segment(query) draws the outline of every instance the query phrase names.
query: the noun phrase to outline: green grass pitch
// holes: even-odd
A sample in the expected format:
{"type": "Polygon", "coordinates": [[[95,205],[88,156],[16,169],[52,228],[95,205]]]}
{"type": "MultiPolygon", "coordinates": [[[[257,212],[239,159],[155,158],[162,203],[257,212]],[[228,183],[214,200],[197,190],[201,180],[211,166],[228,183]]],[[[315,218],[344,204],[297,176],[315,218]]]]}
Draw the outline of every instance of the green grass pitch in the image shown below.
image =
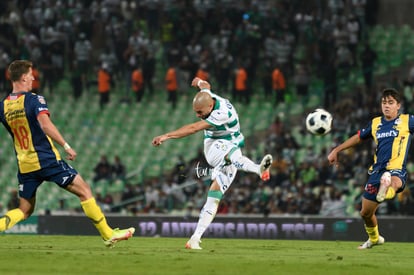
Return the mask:
{"type": "Polygon", "coordinates": [[[135,237],[129,240],[118,243],[115,248],[109,249],[105,247],[99,237],[83,236],[18,235],[4,235],[0,236],[0,274],[181,274],[235,274],[239,275],[250,274],[364,274],[412,274],[414,267],[414,243],[389,243],[362,251],[356,249],[358,242],[335,241],[252,240],[232,239],[219,239],[205,238],[202,244],[203,250],[186,250],[184,246],[187,239],[179,238],[147,238],[135,237]]]}

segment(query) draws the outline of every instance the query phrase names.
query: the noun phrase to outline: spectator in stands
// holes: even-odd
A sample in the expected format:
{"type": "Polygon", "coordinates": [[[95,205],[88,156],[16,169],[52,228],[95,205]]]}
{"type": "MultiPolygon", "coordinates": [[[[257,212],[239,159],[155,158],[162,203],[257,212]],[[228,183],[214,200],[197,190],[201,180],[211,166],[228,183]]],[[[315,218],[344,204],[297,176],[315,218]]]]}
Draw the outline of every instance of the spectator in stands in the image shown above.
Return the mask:
{"type": "Polygon", "coordinates": [[[109,70],[109,66],[107,63],[103,63],[100,68],[98,72],[98,91],[100,96],[100,100],[99,102],[101,109],[105,106],[104,105],[108,104],[110,100],[110,93],[112,81],[112,77],[110,72],[109,70]]]}
{"type": "Polygon", "coordinates": [[[341,217],[345,216],[346,206],[345,198],[342,193],[334,187],[326,187],[324,191],[326,191],[322,195],[322,203],[320,213],[320,215],[324,216],[337,217],[341,217]]]}
{"type": "Polygon", "coordinates": [[[307,101],[308,97],[308,93],[310,81],[310,75],[308,69],[305,64],[297,64],[296,69],[294,77],[294,84],[295,82],[297,96],[301,99],[302,104],[303,104],[307,101]]]}
{"type": "Polygon", "coordinates": [[[333,107],[336,102],[337,98],[337,68],[335,64],[335,54],[331,53],[330,59],[327,59],[325,63],[322,66],[322,73],[324,92],[324,108],[329,110],[333,107]]]}
{"type": "Polygon", "coordinates": [[[197,217],[199,214],[198,208],[197,210],[195,207],[195,205],[193,201],[189,201],[185,207],[184,212],[184,217],[187,218],[197,217]]]}
{"type": "Polygon", "coordinates": [[[30,92],[34,78],[32,72],[32,62],[24,60],[16,60],[9,65],[8,69],[14,90],[0,104],[0,120],[12,137],[18,165],[19,195],[19,207],[9,210],[0,220],[0,232],[10,229],[19,222],[30,217],[35,208],[37,188],[45,181],[55,182],[60,187],[72,193],[78,197],[85,215],[92,220],[94,225],[99,232],[107,247],[112,247],[117,241],[129,239],[136,229],[132,227],[124,230],[112,229],[107,223],[106,218],[97,204],[90,187],[83,179],[74,168],[67,164],[61,157],[53,142],[57,143],[64,148],[68,160],[75,160],[77,153],[66,141],[54,124],[50,119],[50,115],[45,98],[30,92]]]}
{"type": "Polygon", "coordinates": [[[58,83],[64,77],[65,67],[64,51],[65,47],[63,41],[59,41],[51,44],[50,48],[51,52],[51,59],[55,72],[56,82],[58,83]]]}
{"type": "Polygon", "coordinates": [[[374,162],[370,167],[368,172],[369,178],[365,185],[365,189],[362,200],[362,208],[360,214],[365,224],[365,230],[370,238],[366,242],[359,246],[359,249],[365,249],[384,243],[384,239],[379,233],[377,218],[375,213],[382,202],[393,199],[397,193],[402,192],[405,188],[407,177],[406,166],[410,143],[408,141],[411,135],[414,131],[414,119],[412,115],[404,114],[400,114],[401,104],[402,97],[399,92],[391,88],[387,88],[382,91],[381,98],[381,107],[382,115],[372,119],[366,127],[361,129],[354,135],[333,149],[327,157],[329,162],[334,165],[338,166],[338,153],[359,144],[362,140],[375,140],[376,148],[374,155],[374,162]],[[398,135],[392,134],[397,132],[398,135]]]}
{"type": "Polygon", "coordinates": [[[4,47],[0,47],[0,91],[1,93],[9,91],[7,91],[10,85],[8,85],[8,81],[6,77],[7,72],[7,67],[10,61],[9,55],[5,49],[2,48],[4,47]]]}
{"type": "Polygon", "coordinates": [[[165,82],[167,94],[167,102],[171,102],[171,106],[175,109],[177,104],[178,82],[178,77],[177,68],[174,66],[170,66],[167,71],[165,77],[165,82]]]}
{"type": "Polygon", "coordinates": [[[293,46],[295,38],[290,27],[286,24],[283,24],[282,29],[283,27],[283,32],[280,36],[277,43],[277,56],[275,61],[283,72],[286,78],[290,77],[294,71],[292,66],[294,63],[292,59],[293,51],[293,46]]]}
{"type": "Polygon", "coordinates": [[[235,70],[234,83],[233,97],[238,101],[247,104],[251,103],[250,102],[250,97],[248,83],[248,74],[246,69],[241,60],[239,60],[238,63],[237,69],[235,70]]]}
{"type": "Polygon", "coordinates": [[[337,67],[338,77],[342,79],[348,80],[353,64],[353,59],[352,54],[348,47],[349,46],[342,45],[340,46],[339,46],[336,52],[336,56],[335,63],[337,67]]]}
{"type": "Polygon", "coordinates": [[[134,92],[135,98],[137,103],[140,103],[142,99],[144,92],[144,81],[143,74],[141,68],[137,66],[133,71],[131,77],[132,91],[134,92]]]}
{"type": "Polygon", "coordinates": [[[262,180],[266,181],[270,179],[270,167],[272,163],[272,155],[266,155],[263,159],[260,165],[255,163],[248,158],[242,155],[240,148],[244,143],[244,138],[240,131],[239,119],[236,111],[229,101],[211,92],[209,83],[198,78],[194,78],[191,85],[200,89],[193,100],[193,109],[200,121],[183,126],[180,128],[153,138],[152,143],[155,146],[159,146],[164,142],[170,139],[182,138],[204,130],[205,141],[204,142],[204,150],[207,161],[214,169],[211,176],[212,182],[208,194],[207,200],[203,208],[200,213],[200,218],[194,233],[185,246],[189,249],[202,249],[199,245],[202,236],[207,228],[213,220],[217,211],[220,200],[223,196],[234,180],[238,170],[254,173],[261,177],[262,180]]]}
{"type": "Polygon", "coordinates": [[[39,65],[39,70],[41,71],[43,84],[42,83],[42,88],[44,92],[48,92],[51,96],[53,95],[52,91],[54,91],[58,81],[55,64],[52,61],[52,54],[50,50],[46,48],[46,50],[40,64],[39,65]]]}
{"type": "Polygon", "coordinates": [[[142,51],[142,69],[143,79],[144,89],[148,91],[148,95],[151,96],[154,94],[154,86],[153,81],[155,76],[156,68],[156,61],[155,56],[158,45],[155,41],[151,39],[151,35],[150,38],[148,48],[148,49],[142,51]]]}
{"type": "Polygon", "coordinates": [[[233,65],[233,57],[230,53],[229,51],[224,51],[219,53],[216,57],[215,67],[216,77],[218,87],[218,90],[222,91],[222,93],[229,93],[229,80],[231,77],[231,73],[233,65]]]}
{"type": "Polygon", "coordinates": [[[272,72],[272,88],[275,95],[275,105],[279,104],[280,103],[284,103],[285,101],[286,82],[284,74],[280,68],[279,66],[275,66],[272,72]]]}
{"type": "Polygon", "coordinates": [[[74,61],[71,73],[71,78],[70,78],[73,94],[73,95],[75,99],[79,99],[81,97],[83,90],[82,71],[76,61],[74,61]]]}
{"type": "Polygon", "coordinates": [[[365,83],[365,86],[369,92],[371,90],[373,86],[373,75],[377,58],[377,54],[371,47],[367,41],[364,46],[363,50],[360,55],[361,67],[365,83]]]}
{"type": "Polygon", "coordinates": [[[178,159],[177,163],[176,163],[173,171],[172,174],[174,176],[174,180],[179,184],[183,184],[187,177],[188,169],[185,161],[183,156],[181,154],[179,157],[178,155],[178,159]]]}
{"type": "Polygon", "coordinates": [[[164,183],[162,185],[162,192],[166,197],[166,204],[163,208],[167,208],[169,212],[175,209],[181,208],[181,205],[186,201],[185,198],[183,191],[173,179],[173,177],[168,177],[164,183]]]}
{"type": "Polygon", "coordinates": [[[191,65],[189,69],[190,75],[189,79],[185,79],[185,81],[191,81],[198,68],[199,68],[201,64],[200,62],[200,58],[202,54],[203,48],[199,41],[194,37],[189,43],[189,44],[185,46],[185,50],[188,57],[191,65]]]}
{"type": "Polygon", "coordinates": [[[100,160],[94,168],[95,175],[93,179],[94,182],[101,180],[112,180],[112,166],[108,160],[106,155],[102,155],[100,158],[100,160]]]}
{"type": "Polygon", "coordinates": [[[114,161],[112,165],[112,169],[113,176],[115,179],[119,179],[124,180],[126,175],[126,168],[125,166],[118,155],[117,154],[114,158],[114,161]]]}
{"type": "Polygon", "coordinates": [[[174,39],[174,24],[170,14],[166,12],[166,13],[162,14],[161,19],[162,19],[160,31],[161,43],[162,43],[163,53],[162,63],[165,65],[170,63],[169,55],[174,39]]]}
{"type": "Polygon", "coordinates": [[[272,79],[273,66],[271,60],[266,58],[262,60],[259,75],[262,84],[264,95],[267,100],[271,100],[273,98],[272,79]]]}
{"type": "Polygon", "coordinates": [[[377,1],[357,0],[352,0],[350,4],[350,10],[352,10],[357,21],[359,25],[359,31],[358,36],[359,34],[359,39],[365,39],[367,34],[366,25],[366,12],[368,12],[367,2],[375,2],[377,1]]]}
{"type": "Polygon", "coordinates": [[[359,41],[360,33],[360,24],[357,18],[353,13],[349,17],[347,24],[347,28],[349,33],[349,42],[348,47],[352,55],[352,63],[354,66],[357,62],[357,57],[359,41]]]}
{"type": "MultiPolygon", "coordinates": [[[[90,42],[87,38],[85,33],[81,32],[78,39],[75,43],[73,51],[74,53],[74,60],[75,60],[81,75],[82,84],[81,88],[83,91],[84,87],[87,91],[88,89],[88,75],[90,72],[92,57],[91,59],[92,50],[92,46],[90,42]]],[[[80,91],[80,94],[82,94],[82,91],[80,91]]]]}

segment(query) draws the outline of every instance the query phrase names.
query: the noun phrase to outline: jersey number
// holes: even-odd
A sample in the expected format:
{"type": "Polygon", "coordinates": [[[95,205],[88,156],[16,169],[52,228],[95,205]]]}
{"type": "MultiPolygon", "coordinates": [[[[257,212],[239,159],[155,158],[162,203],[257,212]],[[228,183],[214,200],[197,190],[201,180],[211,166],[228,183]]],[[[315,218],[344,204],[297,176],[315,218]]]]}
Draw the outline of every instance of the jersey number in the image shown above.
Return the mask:
{"type": "Polygon", "coordinates": [[[29,136],[27,130],[24,126],[20,126],[17,128],[13,129],[13,133],[19,144],[21,149],[26,150],[29,148],[29,136]]]}

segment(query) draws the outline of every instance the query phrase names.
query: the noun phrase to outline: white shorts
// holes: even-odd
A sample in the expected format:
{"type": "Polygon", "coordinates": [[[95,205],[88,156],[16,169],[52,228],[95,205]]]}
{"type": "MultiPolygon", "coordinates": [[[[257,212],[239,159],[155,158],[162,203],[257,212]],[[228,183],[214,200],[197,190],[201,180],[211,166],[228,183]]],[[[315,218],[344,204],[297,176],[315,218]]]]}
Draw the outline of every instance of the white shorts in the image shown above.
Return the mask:
{"type": "Polygon", "coordinates": [[[206,159],[209,164],[213,169],[211,176],[211,180],[216,180],[220,187],[221,192],[224,194],[226,190],[230,187],[237,173],[237,169],[234,165],[230,164],[226,164],[225,157],[231,150],[241,150],[236,145],[229,141],[225,140],[212,140],[210,139],[205,141],[204,151],[206,159]]]}

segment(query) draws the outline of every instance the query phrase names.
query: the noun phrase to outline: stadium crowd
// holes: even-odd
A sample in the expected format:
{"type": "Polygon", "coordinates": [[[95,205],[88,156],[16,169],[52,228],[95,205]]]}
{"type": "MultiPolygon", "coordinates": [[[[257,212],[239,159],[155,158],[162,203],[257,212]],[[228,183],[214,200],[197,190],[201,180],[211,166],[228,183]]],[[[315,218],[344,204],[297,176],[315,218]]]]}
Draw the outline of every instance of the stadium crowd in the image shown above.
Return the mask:
{"type": "MultiPolygon", "coordinates": [[[[131,75],[138,67],[142,72],[144,97],[166,89],[162,80],[168,68],[174,67],[179,73],[179,84],[183,90],[200,69],[205,71],[217,90],[225,96],[233,96],[235,72],[242,67],[247,72],[246,103],[252,94],[261,91],[278,105],[285,99],[277,96],[280,87],[272,86],[272,74],[276,69],[282,72],[288,86],[296,88],[295,92],[302,103],[308,101],[310,80],[313,76],[323,81],[325,94],[320,103],[335,114],[335,126],[332,143],[316,154],[310,147],[302,164],[297,164],[293,158],[301,148],[283,121],[277,117],[268,130],[266,139],[259,141],[265,144],[265,150],[275,157],[271,182],[265,185],[253,176],[241,173],[222,201],[219,214],[301,215],[305,214],[336,215],[358,215],[360,197],[372,149],[369,145],[344,155],[344,166],[334,169],[325,161],[328,150],[361,126],[359,122],[368,120],[367,116],[377,110],[377,100],[368,95],[379,87],[371,79],[376,54],[362,55],[360,48],[368,44],[369,30],[376,22],[376,0],[299,1],[270,0],[264,1],[149,0],[135,1],[108,0],[64,1],[57,0],[27,1],[15,0],[0,2],[0,70],[4,71],[10,60],[25,58],[33,61],[41,72],[42,92],[54,97],[63,96],[52,92],[60,80],[70,77],[74,86],[74,96],[78,97],[85,91],[89,92],[97,80],[98,69],[104,68],[111,74],[113,85],[131,87],[131,75]],[[367,75],[364,86],[355,87],[355,93],[338,101],[337,78],[346,79],[351,70],[363,70],[367,75]]],[[[179,162],[175,171],[149,179],[139,184],[127,183],[121,201],[132,201],[111,209],[112,198],[105,198],[101,203],[110,205],[103,209],[135,213],[191,213],[202,206],[208,183],[208,166],[201,154],[189,163],[179,162]]],[[[392,202],[386,204],[379,210],[385,214],[414,214],[413,199],[409,189],[392,202]]],[[[0,73],[1,91],[6,91],[8,83],[4,73],[0,73]]],[[[414,169],[410,169],[410,181],[414,180],[414,169]]],[[[410,160],[410,168],[414,167],[414,161],[410,160]]]]}

